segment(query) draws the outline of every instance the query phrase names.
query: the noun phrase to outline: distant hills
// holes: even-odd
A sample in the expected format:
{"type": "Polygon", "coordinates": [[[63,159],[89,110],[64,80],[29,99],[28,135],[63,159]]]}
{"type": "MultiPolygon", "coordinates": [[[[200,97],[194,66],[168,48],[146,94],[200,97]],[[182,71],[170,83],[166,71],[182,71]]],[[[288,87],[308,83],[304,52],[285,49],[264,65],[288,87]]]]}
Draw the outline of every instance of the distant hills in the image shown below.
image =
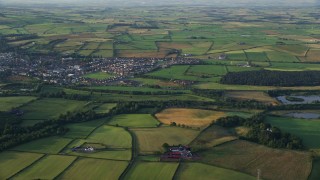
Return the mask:
{"type": "Polygon", "coordinates": [[[204,5],[215,6],[224,7],[222,6],[230,7],[234,7],[241,6],[245,7],[252,6],[295,6],[299,7],[304,6],[316,6],[320,5],[320,0],[174,0],[176,1],[168,0],[110,0],[89,0],[91,1],[85,0],[51,0],[50,2],[41,0],[0,0],[0,4],[10,4],[31,5],[35,4],[42,5],[48,4],[67,5],[94,5],[117,6],[148,6],[171,5],[204,5]]]}

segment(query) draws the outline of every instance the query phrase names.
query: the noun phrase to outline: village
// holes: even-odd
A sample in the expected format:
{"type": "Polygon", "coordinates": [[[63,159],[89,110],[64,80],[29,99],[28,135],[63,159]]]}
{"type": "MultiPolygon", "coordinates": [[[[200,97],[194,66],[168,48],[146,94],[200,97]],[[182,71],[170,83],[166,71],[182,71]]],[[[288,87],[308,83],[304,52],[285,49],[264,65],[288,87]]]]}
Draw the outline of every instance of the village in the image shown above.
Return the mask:
{"type": "Polygon", "coordinates": [[[123,82],[134,83],[127,80],[128,79],[138,75],[147,73],[157,69],[169,67],[173,65],[186,65],[199,64],[201,60],[188,58],[144,58],[96,58],[84,61],[70,57],[64,58],[59,58],[52,56],[41,56],[36,59],[31,59],[11,52],[9,53],[0,53],[0,72],[10,72],[11,75],[16,76],[22,76],[34,78],[50,84],[65,85],[75,84],[86,85],[111,85],[115,82],[123,82]],[[94,79],[85,77],[86,74],[94,73],[97,72],[104,72],[112,75],[113,76],[105,79],[94,79]]]}

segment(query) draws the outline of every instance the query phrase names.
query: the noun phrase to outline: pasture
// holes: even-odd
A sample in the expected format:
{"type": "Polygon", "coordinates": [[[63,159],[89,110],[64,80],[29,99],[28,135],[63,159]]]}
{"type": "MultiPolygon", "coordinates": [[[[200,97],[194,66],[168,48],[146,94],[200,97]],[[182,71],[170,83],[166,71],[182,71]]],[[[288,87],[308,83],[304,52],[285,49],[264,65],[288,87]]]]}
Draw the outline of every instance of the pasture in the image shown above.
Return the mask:
{"type": "Polygon", "coordinates": [[[96,108],[94,108],[94,110],[95,112],[100,114],[107,113],[112,109],[118,105],[114,103],[105,103],[101,105],[100,105],[96,108]]]}
{"type": "Polygon", "coordinates": [[[257,178],[253,176],[252,176],[239,172],[227,169],[221,168],[200,163],[182,163],[182,164],[179,168],[177,175],[177,179],[181,179],[190,180],[198,179],[200,177],[205,180],[213,180],[211,179],[218,180],[228,180],[232,179],[243,180],[254,180],[257,178]]]}
{"type": "Polygon", "coordinates": [[[128,164],[128,162],[122,161],[103,160],[99,159],[81,158],[80,158],[58,178],[61,179],[85,179],[89,180],[104,179],[118,179],[128,164]]]}
{"type": "Polygon", "coordinates": [[[44,138],[32,141],[12,148],[14,150],[28,152],[47,153],[55,154],[59,153],[62,149],[70,143],[72,139],[65,138],[53,136],[53,137],[44,138]]]}
{"type": "Polygon", "coordinates": [[[162,145],[167,142],[169,145],[177,145],[181,144],[185,145],[189,144],[192,140],[196,138],[200,131],[185,128],[173,127],[160,127],[158,128],[142,128],[132,129],[132,130],[135,134],[137,138],[140,153],[147,154],[164,151],[163,150],[162,145]]]}
{"type": "Polygon", "coordinates": [[[44,98],[46,99],[41,99],[28,104],[28,106],[25,106],[21,109],[26,113],[23,115],[23,119],[42,120],[52,119],[56,119],[58,118],[60,114],[65,114],[68,112],[78,111],[80,109],[85,106],[86,102],[82,101],[68,100],[64,99],[44,98]]]}
{"type": "Polygon", "coordinates": [[[276,105],[278,104],[278,101],[275,99],[271,97],[267,94],[263,92],[259,91],[228,91],[225,93],[225,97],[230,98],[241,101],[252,100],[260,102],[267,104],[276,105]]]}
{"type": "Polygon", "coordinates": [[[113,75],[105,72],[95,72],[97,73],[93,73],[84,75],[84,77],[88,78],[93,79],[101,80],[111,78],[109,77],[113,77],[113,75]]]}
{"type": "Polygon", "coordinates": [[[319,130],[320,126],[320,121],[318,120],[314,120],[298,119],[287,117],[283,117],[269,116],[265,119],[265,123],[266,122],[281,129],[282,131],[290,133],[299,137],[303,140],[303,144],[309,148],[312,149],[320,149],[320,142],[317,140],[320,138],[320,134],[319,130]]]}
{"type": "Polygon", "coordinates": [[[21,106],[29,102],[37,99],[36,97],[26,96],[21,96],[17,97],[0,97],[0,111],[8,111],[12,109],[12,108],[16,108],[21,106]]]}
{"type": "Polygon", "coordinates": [[[229,142],[213,148],[209,150],[203,151],[200,153],[201,161],[207,164],[215,165],[221,167],[235,170],[243,172],[251,175],[255,177],[257,173],[257,169],[261,169],[261,178],[266,179],[282,180],[283,179],[290,179],[294,180],[307,179],[311,171],[312,165],[312,160],[311,156],[308,152],[296,151],[274,149],[253,143],[245,141],[239,140],[229,142]]]}
{"type": "Polygon", "coordinates": [[[56,177],[66,169],[76,158],[75,156],[70,156],[52,155],[48,155],[43,158],[34,164],[30,166],[21,172],[14,176],[14,179],[22,179],[20,180],[29,179],[53,179],[56,177]]]}
{"type": "Polygon", "coordinates": [[[172,179],[176,170],[178,166],[178,163],[174,163],[156,162],[145,162],[139,161],[135,163],[126,176],[125,179],[136,180],[146,179],[159,180],[168,180],[172,179]]]}
{"type": "Polygon", "coordinates": [[[93,130],[104,123],[107,120],[105,119],[97,119],[99,120],[94,120],[86,122],[76,123],[70,124],[66,126],[69,130],[64,136],[64,137],[71,138],[85,138],[92,133],[93,130]]]}
{"type": "Polygon", "coordinates": [[[175,108],[169,108],[171,109],[166,109],[159,113],[155,115],[158,119],[161,122],[165,124],[169,125],[174,122],[177,124],[190,126],[197,127],[203,127],[208,125],[215,121],[217,119],[226,115],[224,112],[207,110],[195,109],[175,108]]]}
{"type": "Polygon", "coordinates": [[[115,116],[107,123],[110,125],[116,125],[126,127],[141,127],[139,128],[146,127],[157,127],[160,123],[152,115],[148,114],[124,114],[115,116]]]}
{"type": "Polygon", "coordinates": [[[20,171],[29,166],[34,162],[43,156],[43,154],[34,153],[24,152],[20,152],[6,151],[0,153],[0,179],[6,179],[11,177],[20,171]]]}

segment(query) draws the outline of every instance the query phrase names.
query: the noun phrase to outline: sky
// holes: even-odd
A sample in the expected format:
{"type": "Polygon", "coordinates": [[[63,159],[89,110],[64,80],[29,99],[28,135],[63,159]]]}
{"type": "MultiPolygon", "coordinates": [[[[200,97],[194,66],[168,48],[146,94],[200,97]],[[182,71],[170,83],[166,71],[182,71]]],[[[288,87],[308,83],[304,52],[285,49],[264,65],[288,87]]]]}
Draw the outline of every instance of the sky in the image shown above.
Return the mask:
{"type": "Polygon", "coordinates": [[[63,5],[67,4],[72,5],[95,5],[116,6],[146,6],[169,5],[200,5],[223,6],[309,6],[320,5],[320,0],[47,0],[0,0],[0,4],[18,4],[22,5],[45,4],[52,4],[63,5]]]}

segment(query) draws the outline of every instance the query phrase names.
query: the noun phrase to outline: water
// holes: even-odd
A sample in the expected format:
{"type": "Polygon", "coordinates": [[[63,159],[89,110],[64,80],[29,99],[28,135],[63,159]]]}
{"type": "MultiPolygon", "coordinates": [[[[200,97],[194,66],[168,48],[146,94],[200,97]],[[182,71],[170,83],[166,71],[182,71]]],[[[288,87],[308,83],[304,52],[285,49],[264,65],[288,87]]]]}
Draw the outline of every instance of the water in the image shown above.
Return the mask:
{"type": "Polygon", "coordinates": [[[290,96],[293,97],[300,98],[304,100],[305,101],[298,102],[292,101],[288,101],[286,98],[286,96],[281,96],[277,97],[277,100],[286,105],[289,104],[309,104],[314,102],[315,101],[320,101],[320,96],[318,95],[312,95],[308,96],[290,96]]]}
{"type": "Polygon", "coordinates": [[[310,119],[320,119],[320,112],[319,114],[315,113],[311,113],[299,112],[294,112],[286,114],[286,116],[297,118],[310,119]]]}

